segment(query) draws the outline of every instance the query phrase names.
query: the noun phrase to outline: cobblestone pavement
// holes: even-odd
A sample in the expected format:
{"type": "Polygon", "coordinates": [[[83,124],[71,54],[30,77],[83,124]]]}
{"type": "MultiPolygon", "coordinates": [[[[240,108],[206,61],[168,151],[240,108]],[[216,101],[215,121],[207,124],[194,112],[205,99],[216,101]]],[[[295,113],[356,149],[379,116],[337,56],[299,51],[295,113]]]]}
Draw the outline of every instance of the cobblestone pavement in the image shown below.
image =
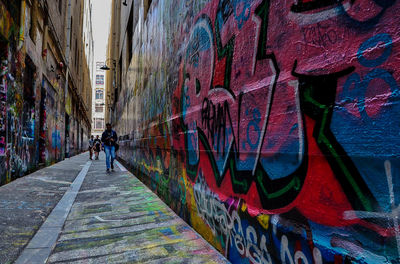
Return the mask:
{"type": "MultiPolygon", "coordinates": [[[[195,232],[153,193],[135,177],[121,166],[116,166],[115,172],[107,173],[103,154],[100,161],[93,161],[76,196],[65,222],[51,246],[50,255],[47,259],[47,263],[183,263],[230,263],[195,232]]],[[[71,165],[73,159],[60,163],[59,167],[65,167],[60,173],[60,178],[55,177],[52,181],[62,181],[67,188],[74,177],[66,179],[62,174],[72,174],[77,175],[87,161],[87,156],[78,156],[71,165]]],[[[29,230],[22,229],[28,233],[24,236],[25,240],[19,239],[20,249],[15,253],[10,254],[10,260],[21,252],[45,218],[41,216],[41,221],[35,222],[29,230]]],[[[34,238],[16,263],[40,263],[40,258],[36,259],[36,255],[31,253],[40,250],[31,245],[34,238]]],[[[42,203],[46,204],[43,215],[48,215],[51,208],[55,207],[62,194],[57,194],[55,199],[45,199],[42,203]]],[[[37,234],[47,225],[49,221],[45,222],[37,234]]],[[[42,181],[32,178],[23,181],[42,181]]],[[[25,219],[24,215],[15,215],[15,217],[25,219]]],[[[56,185],[54,190],[58,190],[61,186],[56,185]]],[[[47,237],[47,231],[41,233],[47,237]]],[[[33,195],[41,197],[38,192],[33,195]]],[[[49,240],[41,238],[37,241],[49,240]]],[[[34,210],[30,213],[36,216],[34,210]]],[[[9,238],[14,236],[11,232],[9,238]]]]}
{"type": "Polygon", "coordinates": [[[86,153],[66,160],[14,181],[6,185],[0,187],[0,263],[5,264],[12,263],[22,251],[53,209],[64,194],[70,187],[72,183],[88,159],[88,154],[86,153]]]}

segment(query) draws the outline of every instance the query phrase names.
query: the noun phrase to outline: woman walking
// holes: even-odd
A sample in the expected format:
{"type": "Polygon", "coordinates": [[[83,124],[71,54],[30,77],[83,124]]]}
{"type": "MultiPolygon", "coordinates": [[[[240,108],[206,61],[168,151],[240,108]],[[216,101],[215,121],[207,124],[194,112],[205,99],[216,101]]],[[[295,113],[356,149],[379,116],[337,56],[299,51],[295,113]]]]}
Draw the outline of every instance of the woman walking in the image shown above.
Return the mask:
{"type": "Polygon", "coordinates": [[[94,146],[95,160],[99,160],[99,154],[101,150],[101,141],[98,135],[97,134],[95,141],[94,139],[94,144],[93,144],[94,146]]]}

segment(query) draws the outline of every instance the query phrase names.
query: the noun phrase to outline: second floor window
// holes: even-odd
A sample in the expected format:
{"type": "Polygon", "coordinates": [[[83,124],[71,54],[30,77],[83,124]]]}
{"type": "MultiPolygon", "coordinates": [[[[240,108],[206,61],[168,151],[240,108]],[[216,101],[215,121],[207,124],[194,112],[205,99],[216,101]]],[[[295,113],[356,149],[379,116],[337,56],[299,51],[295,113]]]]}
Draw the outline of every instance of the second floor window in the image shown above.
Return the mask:
{"type": "Polygon", "coordinates": [[[104,75],[96,75],[96,85],[103,85],[104,83],[104,75]]]}
{"type": "Polygon", "coordinates": [[[104,94],[103,90],[96,90],[95,100],[96,99],[104,99],[104,94]]]}
{"type": "Polygon", "coordinates": [[[104,119],[96,118],[95,121],[95,129],[103,129],[104,127],[104,119]]]}
{"type": "Polygon", "coordinates": [[[103,113],[104,111],[104,107],[100,104],[96,104],[95,108],[95,112],[98,113],[103,113]]]}

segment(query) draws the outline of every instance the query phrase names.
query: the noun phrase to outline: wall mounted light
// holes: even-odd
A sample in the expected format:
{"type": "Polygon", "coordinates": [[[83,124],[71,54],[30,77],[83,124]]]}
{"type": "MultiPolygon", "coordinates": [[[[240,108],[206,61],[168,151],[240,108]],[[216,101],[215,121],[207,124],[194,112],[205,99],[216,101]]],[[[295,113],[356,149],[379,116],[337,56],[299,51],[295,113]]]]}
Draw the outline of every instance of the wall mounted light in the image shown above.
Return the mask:
{"type": "Polygon", "coordinates": [[[110,69],[106,64],[101,67],[100,68],[101,70],[105,70],[106,71],[110,70],[110,69]]]}
{"type": "Polygon", "coordinates": [[[114,66],[113,70],[115,70],[115,66],[116,62],[114,59],[107,59],[104,64],[104,65],[100,67],[100,69],[106,71],[111,70],[111,68],[107,66],[107,62],[110,61],[112,61],[114,66]]]}
{"type": "Polygon", "coordinates": [[[125,6],[127,6],[127,4],[126,0],[123,1],[125,2],[121,3],[125,6]]]}

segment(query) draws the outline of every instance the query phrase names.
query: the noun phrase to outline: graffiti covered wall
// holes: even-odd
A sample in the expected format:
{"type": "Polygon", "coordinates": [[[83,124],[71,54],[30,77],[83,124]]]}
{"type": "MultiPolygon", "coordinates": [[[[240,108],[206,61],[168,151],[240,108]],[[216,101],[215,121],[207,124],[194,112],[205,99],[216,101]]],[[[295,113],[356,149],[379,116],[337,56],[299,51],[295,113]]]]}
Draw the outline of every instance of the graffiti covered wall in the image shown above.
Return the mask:
{"type": "Polygon", "coordinates": [[[133,56],[120,98],[116,107],[116,128],[121,136],[120,157],[135,170],[136,174],[160,196],[184,219],[234,263],[400,263],[400,228],[399,224],[400,184],[400,52],[399,0],[324,1],[314,0],[283,1],[265,0],[157,1],[153,2],[145,21],[141,11],[133,34],[133,56]]]}
{"type": "Polygon", "coordinates": [[[26,56],[26,52],[23,46],[24,32],[23,28],[20,28],[20,21],[25,17],[20,15],[21,1],[13,1],[6,4],[0,3],[0,58],[1,62],[0,81],[0,185],[23,175],[32,169],[35,165],[34,152],[35,154],[35,140],[34,136],[35,124],[35,105],[34,101],[35,93],[36,80],[28,58],[26,56]]]}
{"type": "MultiPolygon", "coordinates": [[[[79,144],[72,142],[74,151],[70,153],[66,152],[70,141],[66,142],[66,136],[70,131],[66,121],[64,91],[65,79],[61,52],[54,41],[53,31],[47,26],[49,13],[40,12],[39,8],[44,7],[37,1],[30,1],[18,0],[8,1],[0,0],[0,185],[6,184],[43,166],[47,166],[64,159],[66,154],[70,157],[86,150],[83,140],[87,141],[90,130],[89,123],[84,120],[82,112],[77,110],[70,115],[69,120],[74,120],[75,125],[80,127],[80,139],[79,144]]],[[[77,100],[70,106],[76,108],[77,100]]],[[[60,24],[60,32],[65,29],[60,24]]]]}
{"type": "Polygon", "coordinates": [[[63,116],[59,110],[59,95],[55,89],[45,77],[42,83],[42,97],[41,106],[43,111],[42,122],[43,120],[42,132],[41,137],[44,143],[43,147],[41,151],[42,160],[48,165],[52,164],[58,161],[62,160],[64,142],[63,141],[63,137],[61,137],[61,131],[64,131],[63,122],[60,122],[63,116]]]}

